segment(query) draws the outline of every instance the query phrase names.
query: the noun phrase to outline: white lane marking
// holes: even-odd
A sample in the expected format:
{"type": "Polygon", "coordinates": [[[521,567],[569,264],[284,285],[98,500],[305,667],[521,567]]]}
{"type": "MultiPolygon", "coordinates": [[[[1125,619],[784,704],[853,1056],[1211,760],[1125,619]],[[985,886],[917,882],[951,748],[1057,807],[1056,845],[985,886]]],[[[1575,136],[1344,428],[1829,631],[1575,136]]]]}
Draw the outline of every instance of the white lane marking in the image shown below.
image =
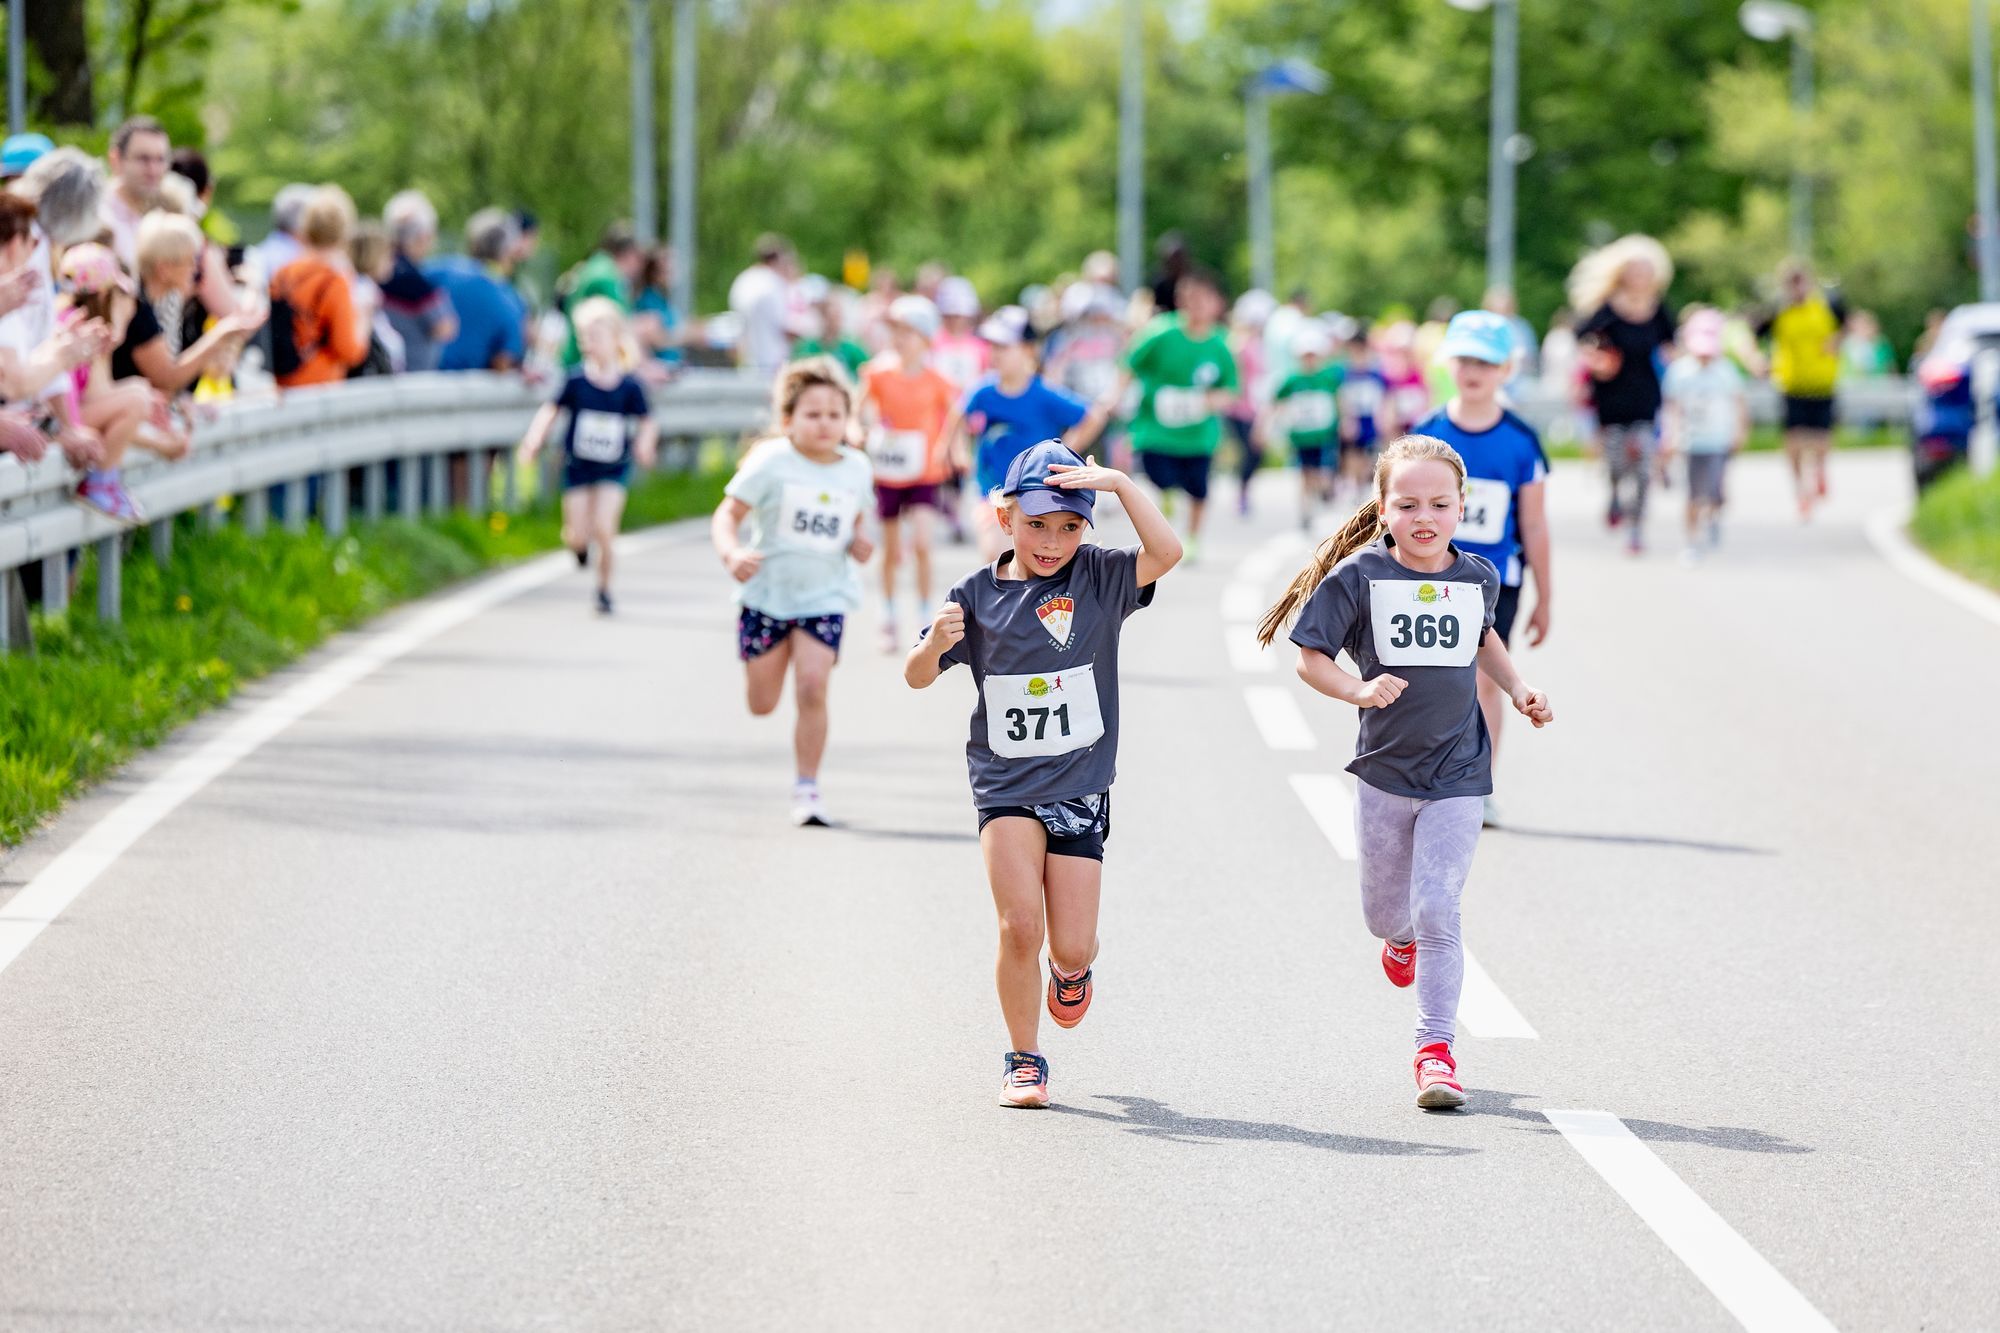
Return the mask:
{"type": "Polygon", "coordinates": [[[1261,621],[1268,604],[1258,584],[1238,581],[1230,584],[1225,588],[1221,603],[1222,615],[1225,621],[1261,621]]]}
{"type": "Polygon", "coordinates": [[[1317,748],[1317,739],[1291,691],[1281,686],[1246,686],[1243,693],[1255,723],[1268,747],[1280,751],[1309,751],[1317,748]]]}
{"type": "Polygon", "coordinates": [[[1357,857],[1356,837],[1353,822],[1353,803],[1344,780],[1333,773],[1291,774],[1289,783],[1340,859],[1353,862],[1357,857]]]}
{"type": "Polygon", "coordinates": [[[1276,657],[1273,651],[1264,648],[1256,642],[1256,627],[1250,624],[1232,623],[1224,626],[1225,644],[1233,670],[1249,673],[1269,673],[1275,669],[1276,657]]]}
{"type": "MultiPolygon", "coordinates": [[[[357,681],[436,636],[501,603],[555,579],[574,567],[572,556],[564,553],[541,558],[483,581],[418,612],[398,628],[372,636],[236,718],[219,733],[129,795],[50,862],[0,909],[0,972],[4,972],[29,944],[110,866],[159,821],[225,771],[297,720],[357,681]]],[[[620,538],[620,554],[630,556],[660,541],[659,535],[620,538]]]]}
{"type": "Polygon", "coordinates": [[[1591,1110],[1546,1110],[1543,1114],[1748,1331],[1794,1333],[1816,1329],[1831,1333],[1834,1326],[1615,1116],[1591,1110]]]}
{"type": "Polygon", "coordinates": [[[1866,521],[1865,530],[1869,540],[1881,557],[1901,574],[1995,624],[2000,625],[2000,596],[1939,564],[1913,542],[1905,530],[1910,511],[1905,504],[1878,511],[1866,521]]]}
{"type": "Polygon", "coordinates": [[[1538,1039],[1538,1034],[1497,986],[1469,950],[1462,950],[1464,976],[1457,1016],[1466,1026],[1474,1037],[1482,1039],[1538,1039]]]}

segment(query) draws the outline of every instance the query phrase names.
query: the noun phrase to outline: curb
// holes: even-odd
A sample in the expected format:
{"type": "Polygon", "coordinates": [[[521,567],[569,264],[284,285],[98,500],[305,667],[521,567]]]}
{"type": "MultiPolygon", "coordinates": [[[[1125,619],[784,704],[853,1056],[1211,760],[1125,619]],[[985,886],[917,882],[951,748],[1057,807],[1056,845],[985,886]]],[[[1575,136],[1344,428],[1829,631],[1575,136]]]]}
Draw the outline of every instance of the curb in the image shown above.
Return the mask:
{"type": "Polygon", "coordinates": [[[1912,506],[1903,502],[1878,511],[1865,522],[1864,530],[1871,545],[1889,565],[1909,579],[1954,602],[1996,625],[2000,625],[2000,596],[1982,585],[1943,566],[1915,544],[1906,532],[1912,506]]]}

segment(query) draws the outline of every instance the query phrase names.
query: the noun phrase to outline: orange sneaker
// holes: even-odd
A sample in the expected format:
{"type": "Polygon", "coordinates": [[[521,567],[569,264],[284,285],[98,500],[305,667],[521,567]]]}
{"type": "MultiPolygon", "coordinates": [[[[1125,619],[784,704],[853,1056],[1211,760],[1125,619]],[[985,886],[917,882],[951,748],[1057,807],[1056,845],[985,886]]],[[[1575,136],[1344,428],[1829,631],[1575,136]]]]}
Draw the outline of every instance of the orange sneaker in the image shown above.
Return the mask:
{"type": "Polygon", "coordinates": [[[1000,1105],[1023,1109],[1042,1109],[1049,1105],[1047,1061],[1041,1056],[1031,1052],[1011,1051],[1004,1056],[1004,1074],[1000,1105]]]}
{"type": "Polygon", "coordinates": [[[1047,1009],[1054,1021],[1062,1028],[1071,1029],[1081,1022],[1091,1003],[1093,991],[1091,970],[1087,967],[1080,973],[1073,976],[1065,976],[1050,960],[1049,965],[1050,978],[1046,994],[1047,1009]]]}
{"type": "Polygon", "coordinates": [[[1463,1089],[1456,1077],[1455,1063],[1447,1043],[1437,1042],[1419,1048],[1415,1061],[1415,1074],[1418,1091],[1416,1102],[1418,1107],[1426,1110],[1453,1109],[1463,1106],[1466,1099],[1463,1089]]]}
{"type": "Polygon", "coordinates": [[[1415,976],[1416,945],[1414,941],[1399,945],[1392,941],[1384,941],[1382,956],[1383,969],[1391,983],[1400,988],[1407,988],[1413,983],[1415,976]]]}

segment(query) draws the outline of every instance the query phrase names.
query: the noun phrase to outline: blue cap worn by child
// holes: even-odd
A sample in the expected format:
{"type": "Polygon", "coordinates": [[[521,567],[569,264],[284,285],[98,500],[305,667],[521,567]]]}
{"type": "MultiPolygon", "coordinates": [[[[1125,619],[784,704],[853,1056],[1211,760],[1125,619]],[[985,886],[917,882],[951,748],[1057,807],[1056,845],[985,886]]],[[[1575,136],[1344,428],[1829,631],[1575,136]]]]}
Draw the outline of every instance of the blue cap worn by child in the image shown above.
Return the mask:
{"type": "Polygon", "coordinates": [[[1482,310],[1461,311],[1451,318],[1439,348],[1439,355],[1446,358],[1463,357],[1496,365],[1506,365],[1514,356],[1514,338],[1511,326],[1505,316],[1482,310]]]}
{"type": "Polygon", "coordinates": [[[33,132],[10,135],[0,146],[0,178],[11,179],[24,173],[39,157],[53,150],[55,145],[46,135],[33,132]]]}
{"type": "Polygon", "coordinates": [[[1030,447],[1012,461],[1001,489],[1002,494],[1015,499],[1019,512],[1029,515],[1043,515],[1061,510],[1077,514],[1087,521],[1094,521],[1094,496],[1091,491],[1062,489],[1053,486],[1050,468],[1055,465],[1083,467],[1084,461],[1057,440],[1051,439],[1030,447]]]}

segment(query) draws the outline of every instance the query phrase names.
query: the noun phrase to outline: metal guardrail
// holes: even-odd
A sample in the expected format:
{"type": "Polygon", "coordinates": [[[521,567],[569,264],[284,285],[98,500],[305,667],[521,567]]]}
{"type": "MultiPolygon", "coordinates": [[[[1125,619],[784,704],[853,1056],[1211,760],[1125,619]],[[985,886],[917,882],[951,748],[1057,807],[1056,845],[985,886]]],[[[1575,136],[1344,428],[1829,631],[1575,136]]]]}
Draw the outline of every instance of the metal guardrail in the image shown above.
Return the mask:
{"type": "MultiPolygon", "coordinates": [[[[216,420],[198,427],[189,457],[170,464],[134,449],[123,470],[126,485],[145,508],[154,558],[168,558],[175,516],[200,509],[218,526],[232,515],[249,531],[261,531],[271,518],[274,487],[282,523],[297,531],[315,518],[328,533],[343,532],[354,509],[371,520],[395,511],[409,518],[458,506],[476,511],[489,508],[488,478],[493,455],[513,448],[546,395],[514,377],[480,372],[387,377],[290,391],[275,399],[226,404],[216,420]],[[226,514],[222,501],[239,499],[226,514]]],[[[94,546],[99,558],[98,615],[118,619],[125,527],[74,501],[79,477],[54,448],[34,465],[0,454],[0,651],[14,638],[18,568],[41,561],[44,607],[57,611],[66,605],[72,552],[94,546]]],[[[731,372],[692,371],[654,393],[653,410],[662,438],[660,467],[670,470],[691,466],[701,439],[756,430],[768,420],[769,384],[731,372]]],[[[513,509],[515,473],[507,468],[499,504],[513,509]]],[[[559,448],[544,452],[551,490],[561,461],[559,448]]]]}

